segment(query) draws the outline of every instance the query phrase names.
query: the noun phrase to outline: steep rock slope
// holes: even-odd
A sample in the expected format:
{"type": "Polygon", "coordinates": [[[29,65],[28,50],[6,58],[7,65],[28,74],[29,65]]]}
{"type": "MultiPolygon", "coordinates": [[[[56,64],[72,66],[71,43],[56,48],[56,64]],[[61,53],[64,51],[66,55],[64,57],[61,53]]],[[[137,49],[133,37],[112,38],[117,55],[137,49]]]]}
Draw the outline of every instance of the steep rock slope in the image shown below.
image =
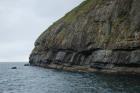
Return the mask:
{"type": "MultiPolygon", "coordinates": [[[[56,68],[67,69],[65,68],[73,69],[73,67],[79,67],[78,70],[84,66],[83,70],[96,69],[99,71],[126,72],[136,73],[140,73],[140,16],[140,0],[86,0],[77,7],[68,13],[62,18],[56,22],[45,31],[40,36],[35,43],[35,47],[32,52],[30,56],[30,64],[34,65],[47,67],[56,68]]],[[[95,70],[90,70],[93,71],[95,70]]]]}

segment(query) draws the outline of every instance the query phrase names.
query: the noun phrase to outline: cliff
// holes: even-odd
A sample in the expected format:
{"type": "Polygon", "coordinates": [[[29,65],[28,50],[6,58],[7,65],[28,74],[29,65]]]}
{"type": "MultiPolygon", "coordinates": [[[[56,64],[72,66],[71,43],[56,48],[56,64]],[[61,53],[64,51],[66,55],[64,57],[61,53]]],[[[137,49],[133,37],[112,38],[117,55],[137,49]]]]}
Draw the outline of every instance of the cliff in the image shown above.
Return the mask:
{"type": "Polygon", "coordinates": [[[62,18],[49,27],[47,30],[42,33],[35,43],[35,47],[32,52],[30,56],[30,64],[40,66],[61,69],[70,70],[89,71],[93,72],[94,71],[110,72],[129,73],[140,73],[140,0],[86,0],[77,7],[68,13],[62,18]]]}

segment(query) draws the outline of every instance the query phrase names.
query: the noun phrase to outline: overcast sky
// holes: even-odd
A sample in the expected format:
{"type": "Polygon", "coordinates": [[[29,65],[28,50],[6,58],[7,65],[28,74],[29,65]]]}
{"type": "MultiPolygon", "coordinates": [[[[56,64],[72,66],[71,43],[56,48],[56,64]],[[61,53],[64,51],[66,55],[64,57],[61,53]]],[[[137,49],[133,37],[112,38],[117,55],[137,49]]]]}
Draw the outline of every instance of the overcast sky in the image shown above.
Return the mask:
{"type": "Polygon", "coordinates": [[[73,8],[75,7],[85,0],[0,0],[0,62],[21,62],[28,61],[29,54],[30,54],[34,46],[34,43],[38,36],[45,30],[54,22],[63,16],[73,8]]]}

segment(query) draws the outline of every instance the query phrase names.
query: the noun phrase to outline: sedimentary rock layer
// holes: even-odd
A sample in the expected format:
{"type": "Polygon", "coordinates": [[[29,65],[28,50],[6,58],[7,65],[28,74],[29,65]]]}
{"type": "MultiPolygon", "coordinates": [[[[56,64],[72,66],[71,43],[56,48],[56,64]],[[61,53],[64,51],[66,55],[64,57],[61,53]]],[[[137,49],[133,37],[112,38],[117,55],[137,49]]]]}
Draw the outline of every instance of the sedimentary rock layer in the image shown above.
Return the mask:
{"type": "MultiPolygon", "coordinates": [[[[62,18],[56,22],[40,35],[40,36],[35,43],[35,47],[32,52],[30,56],[30,64],[34,65],[43,66],[60,65],[62,66],[62,68],[66,67],[79,66],[91,68],[95,69],[106,70],[106,69],[111,71],[113,69],[123,71],[140,73],[140,68],[139,70],[140,64],[140,0],[86,0],[77,7],[68,13],[62,18]],[[125,68],[120,70],[120,67],[125,68]]],[[[55,68],[57,67],[52,67],[55,68]]]]}

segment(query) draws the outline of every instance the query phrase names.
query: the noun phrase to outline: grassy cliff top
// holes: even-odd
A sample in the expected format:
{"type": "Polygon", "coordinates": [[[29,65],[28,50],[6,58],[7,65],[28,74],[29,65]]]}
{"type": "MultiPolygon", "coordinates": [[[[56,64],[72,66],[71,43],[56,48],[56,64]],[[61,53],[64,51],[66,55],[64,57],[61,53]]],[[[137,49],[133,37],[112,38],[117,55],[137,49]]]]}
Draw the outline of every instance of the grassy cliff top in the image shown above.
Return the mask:
{"type": "Polygon", "coordinates": [[[84,1],[78,6],[66,14],[63,18],[65,21],[66,22],[70,22],[74,20],[79,16],[83,15],[87,13],[93,8],[94,8],[96,4],[100,4],[103,0],[86,0],[84,1]]]}

